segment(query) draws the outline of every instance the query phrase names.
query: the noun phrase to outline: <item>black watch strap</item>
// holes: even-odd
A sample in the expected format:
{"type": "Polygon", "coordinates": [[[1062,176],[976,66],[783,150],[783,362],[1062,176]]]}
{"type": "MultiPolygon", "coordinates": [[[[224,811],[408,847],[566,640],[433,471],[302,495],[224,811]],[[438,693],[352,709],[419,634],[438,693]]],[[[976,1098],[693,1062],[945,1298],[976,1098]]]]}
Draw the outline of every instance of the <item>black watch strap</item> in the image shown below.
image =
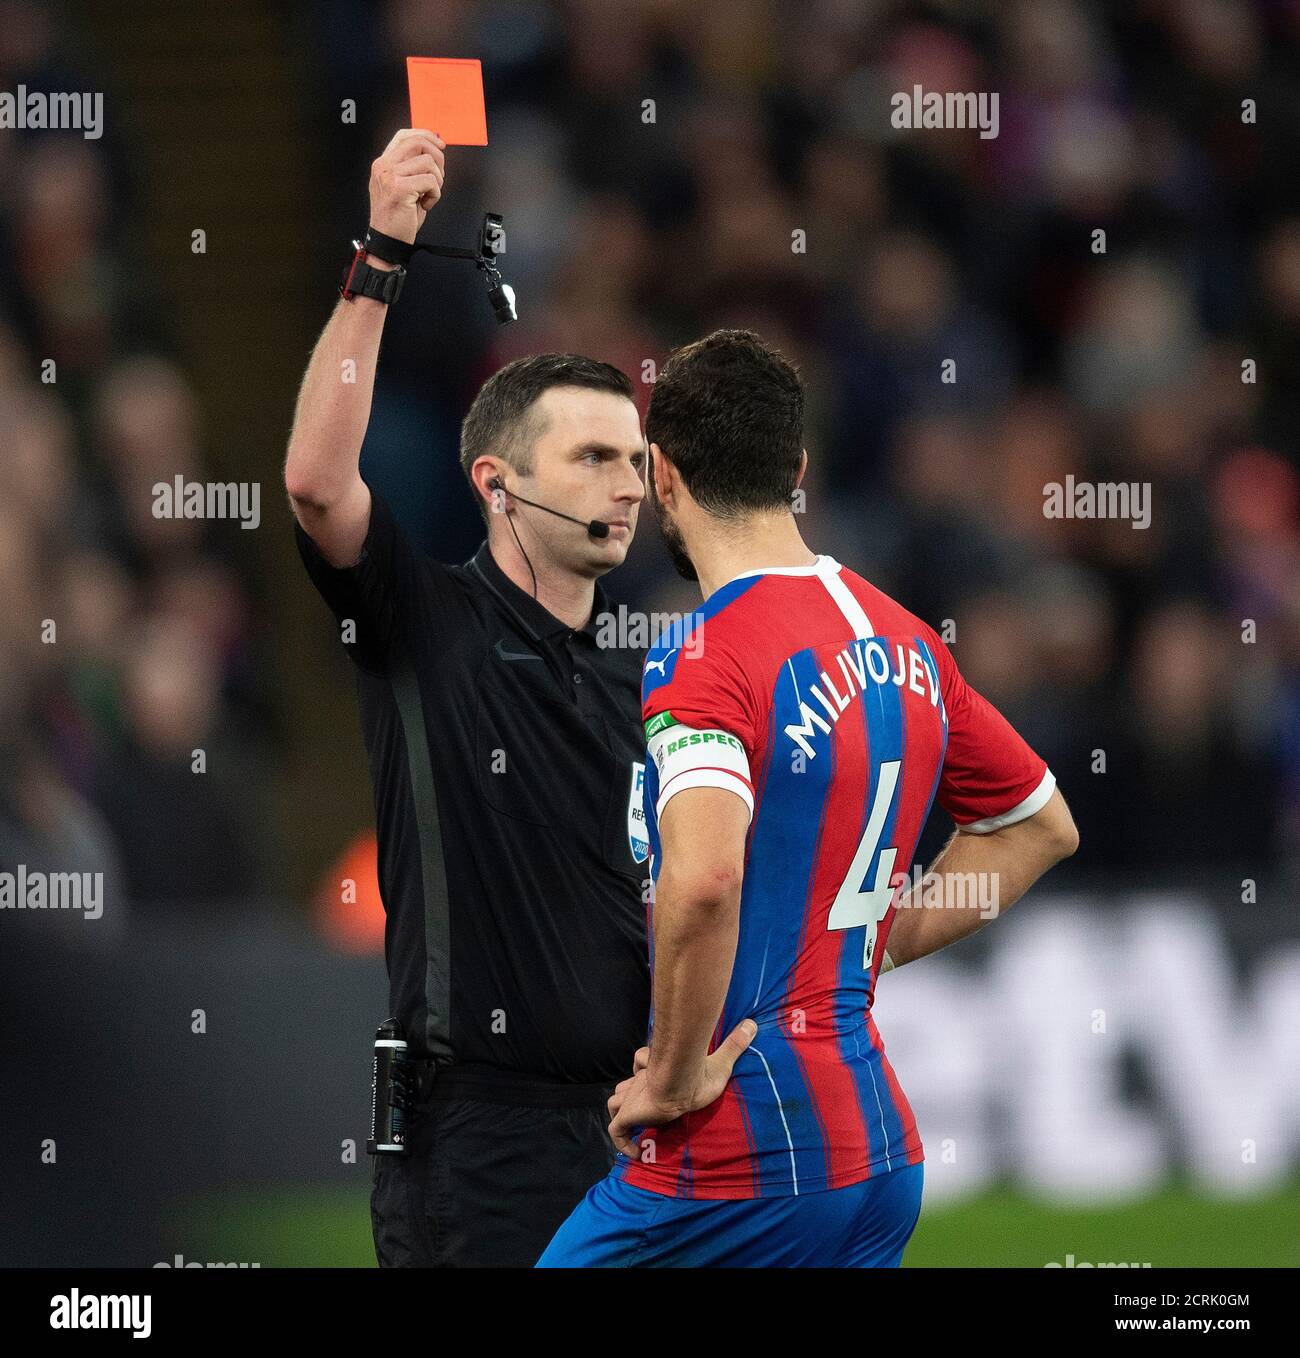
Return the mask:
{"type": "Polygon", "coordinates": [[[347,301],[358,295],[389,304],[395,302],[400,295],[407,270],[399,266],[390,270],[376,270],[367,264],[365,247],[359,242],[353,241],[355,255],[345,268],[339,284],[339,293],[347,301]]]}

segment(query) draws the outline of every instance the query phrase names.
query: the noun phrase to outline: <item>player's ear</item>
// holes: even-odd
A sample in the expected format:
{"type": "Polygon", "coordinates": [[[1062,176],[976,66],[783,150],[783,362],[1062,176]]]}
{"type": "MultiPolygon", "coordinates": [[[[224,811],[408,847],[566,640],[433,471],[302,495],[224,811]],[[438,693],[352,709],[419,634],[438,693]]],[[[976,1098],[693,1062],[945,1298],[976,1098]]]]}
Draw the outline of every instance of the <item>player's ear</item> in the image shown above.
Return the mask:
{"type": "Polygon", "coordinates": [[[808,457],[806,448],[801,450],[801,459],[796,478],[796,489],[800,486],[806,472],[808,464],[808,457]]]}
{"type": "Polygon", "coordinates": [[[674,479],[675,471],[670,460],[665,456],[657,443],[651,442],[649,446],[649,476],[653,483],[655,496],[662,502],[671,503],[674,491],[674,479]]]}

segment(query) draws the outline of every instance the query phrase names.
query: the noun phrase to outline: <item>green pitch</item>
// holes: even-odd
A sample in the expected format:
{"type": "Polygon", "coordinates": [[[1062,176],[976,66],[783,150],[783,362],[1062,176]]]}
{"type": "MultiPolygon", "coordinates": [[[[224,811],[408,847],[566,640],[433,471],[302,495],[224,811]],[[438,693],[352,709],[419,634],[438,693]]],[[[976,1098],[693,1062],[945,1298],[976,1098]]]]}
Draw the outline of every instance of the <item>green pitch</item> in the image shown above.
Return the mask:
{"type": "MultiPolygon", "coordinates": [[[[1280,1191],[1248,1201],[1210,1199],[1175,1185],[1142,1202],[1104,1209],[1069,1209],[1047,1205],[1008,1189],[993,1191],[956,1206],[924,1211],[905,1260],[905,1267],[974,1266],[1042,1267],[1050,1261],[1061,1263],[1146,1262],[1155,1267],[1220,1266],[1300,1266],[1300,1182],[1299,1178],[1280,1191]]],[[[169,1221],[167,1258],[181,1252],[190,1261],[259,1262],[261,1266],[374,1267],[367,1189],[306,1188],[234,1194],[181,1206],[169,1221]]]]}

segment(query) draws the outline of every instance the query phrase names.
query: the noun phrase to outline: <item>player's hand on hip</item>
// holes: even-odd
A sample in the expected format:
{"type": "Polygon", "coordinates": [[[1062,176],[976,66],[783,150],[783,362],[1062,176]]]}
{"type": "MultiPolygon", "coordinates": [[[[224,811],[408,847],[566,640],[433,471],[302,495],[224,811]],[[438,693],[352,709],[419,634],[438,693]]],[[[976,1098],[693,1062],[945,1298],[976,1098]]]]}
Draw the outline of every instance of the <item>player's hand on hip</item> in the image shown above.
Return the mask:
{"type": "Polygon", "coordinates": [[[753,1041],[757,1033],[757,1024],[751,1019],[746,1019],[736,1026],[716,1049],[704,1058],[700,1079],[691,1097],[688,1111],[694,1111],[707,1106],[720,1097],[731,1077],[735,1063],[753,1041]]]}
{"type": "Polygon", "coordinates": [[[609,1133],[617,1149],[635,1159],[640,1149],[640,1137],[632,1138],[637,1127],[657,1130],[687,1113],[707,1107],[722,1095],[736,1062],[752,1042],[757,1032],[757,1025],[748,1018],[740,1023],[714,1051],[703,1058],[697,1076],[690,1084],[690,1093],[680,1098],[665,1097],[651,1089],[648,1072],[650,1055],[649,1048],[642,1048],[634,1055],[634,1074],[617,1085],[607,1105],[611,1118],[609,1133]]]}
{"type": "Polygon", "coordinates": [[[428,211],[440,199],[445,175],[445,142],[436,134],[425,129],[404,128],[398,131],[380,156],[372,162],[370,180],[370,225],[378,231],[408,243],[413,243],[428,211]]]}
{"type": "Polygon", "coordinates": [[[643,1068],[627,1080],[620,1082],[607,1104],[611,1119],[608,1130],[611,1139],[618,1150],[633,1159],[638,1157],[641,1139],[640,1135],[633,1136],[636,1128],[657,1129],[675,1120],[685,1110],[651,1094],[646,1072],[643,1068]]]}

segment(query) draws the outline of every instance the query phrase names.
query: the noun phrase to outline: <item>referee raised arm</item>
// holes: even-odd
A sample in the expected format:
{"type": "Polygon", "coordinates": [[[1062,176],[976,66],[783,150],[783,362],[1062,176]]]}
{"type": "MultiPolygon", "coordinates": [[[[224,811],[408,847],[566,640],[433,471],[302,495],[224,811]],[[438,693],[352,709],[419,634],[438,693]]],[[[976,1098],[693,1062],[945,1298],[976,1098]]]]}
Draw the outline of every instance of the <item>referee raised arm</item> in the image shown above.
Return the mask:
{"type": "MultiPolygon", "coordinates": [[[[391,1005],[421,1066],[420,1100],[409,1123],[408,1155],[376,1157],[371,1210],[377,1256],[382,1266],[532,1265],[557,1227],[613,1162],[605,1102],[642,1041],[649,998],[643,895],[647,851],[641,821],[640,651],[597,645],[597,617],[609,607],[597,579],[625,558],[643,495],[644,443],[628,377],[609,365],[575,355],[546,354],[514,361],[483,384],[463,423],[461,460],[487,524],[487,541],[465,566],[445,566],[421,554],[358,472],[385,314],[389,265],[372,256],[361,261],[316,346],[299,397],[284,471],[303,561],[338,622],[357,672],[360,715],[374,789],[391,1005]],[[346,359],[355,365],[355,381],[341,380],[346,359]]],[[[392,240],[410,243],[443,189],[444,144],[425,130],[404,129],[371,166],[370,226],[392,240]]]]}

